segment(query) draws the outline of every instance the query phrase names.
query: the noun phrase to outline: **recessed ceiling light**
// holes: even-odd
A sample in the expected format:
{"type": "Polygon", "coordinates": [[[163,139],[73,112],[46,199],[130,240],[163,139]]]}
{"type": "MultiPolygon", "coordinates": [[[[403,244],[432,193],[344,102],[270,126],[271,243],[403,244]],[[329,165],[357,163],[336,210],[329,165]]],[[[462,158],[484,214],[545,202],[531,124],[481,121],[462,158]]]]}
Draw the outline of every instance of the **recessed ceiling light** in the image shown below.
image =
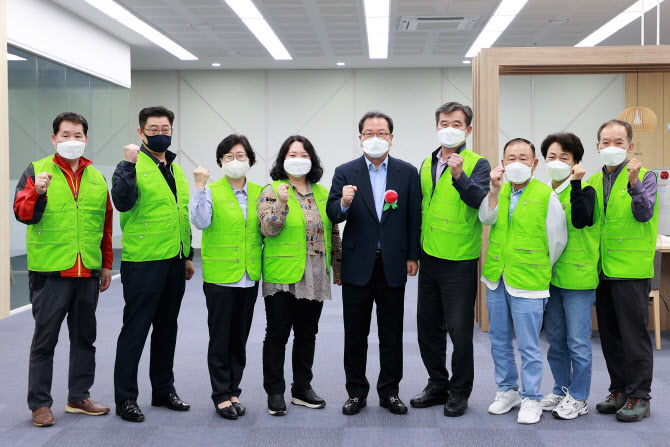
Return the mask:
{"type": "Polygon", "coordinates": [[[561,24],[570,22],[570,19],[566,18],[554,18],[547,20],[547,23],[554,24],[561,24]]]}
{"type": "Polygon", "coordinates": [[[491,47],[514,19],[527,2],[529,0],[502,0],[498,7],[476,39],[464,57],[473,57],[479,53],[481,49],[491,47]]]}
{"type": "Polygon", "coordinates": [[[7,53],[7,60],[10,61],[25,61],[28,60],[24,58],[13,54],[7,53]]]}
{"type": "Polygon", "coordinates": [[[337,62],[337,65],[340,66],[344,66],[346,65],[345,62],[337,62]]]}
{"type": "Polygon", "coordinates": [[[88,3],[110,17],[164,49],[175,56],[182,60],[199,60],[196,56],[191,53],[146,23],[140,20],[119,4],[112,0],[84,0],[88,3]]]}
{"type": "MultiPolygon", "coordinates": [[[[595,46],[635,20],[640,18],[640,14],[642,7],[642,2],[644,5],[644,13],[657,6],[655,1],[650,1],[644,2],[638,1],[615,17],[574,46],[577,47],[590,47],[595,46]]],[[[663,2],[665,0],[659,0],[659,4],[663,2]]]]}
{"type": "Polygon", "coordinates": [[[219,67],[222,65],[219,63],[212,63],[211,65],[214,67],[219,67]]]}
{"type": "Polygon", "coordinates": [[[190,24],[191,27],[198,28],[209,28],[212,26],[208,24],[190,24]]]}
{"type": "Polygon", "coordinates": [[[471,60],[463,60],[462,63],[465,64],[471,64],[471,60]]]}
{"type": "Polygon", "coordinates": [[[420,49],[419,52],[421,53],[428,54],[433,53],[437,50],[433,49],[420,49]]]}
{"type": "Polygon", "coordinates": [[[225,0],[228,5],[238,16],[247,27],[267,50],[275,60],[292,60],[292,58],[280,40],[251,0],[225,0]]]}
{"type": "Polygon", "coordinates": [[[231,56],[235,55],[239,55],[240,53],[239,51],[233,50],[227,50],[224,52],[228,55],[232,55],[231,56]]]}

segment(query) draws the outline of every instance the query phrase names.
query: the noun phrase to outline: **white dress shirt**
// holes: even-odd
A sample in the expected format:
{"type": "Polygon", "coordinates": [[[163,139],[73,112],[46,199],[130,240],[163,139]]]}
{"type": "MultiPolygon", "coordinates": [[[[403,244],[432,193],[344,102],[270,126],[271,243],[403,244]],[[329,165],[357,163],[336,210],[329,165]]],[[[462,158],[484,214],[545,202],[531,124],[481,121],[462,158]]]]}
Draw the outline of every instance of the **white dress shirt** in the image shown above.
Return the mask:
{"type": "MultiPolygon", "coordinates": [[[[556,193],[552,193],[549,200],[546,222],[546,229],[550,261],[552,268],[554,264],[560,257],[567,244],[568,239],[566,215],[556,193]]],[[[484,225],[492,225],[497,222],[498,206],[497,204],[494,210],[489,208],[489,194],[484,199],[479,209],[479,218],[484,225]]],[[[515,288],[509,285],[505,282],[506,291],[513,296],[523,298],[549,298],[549,289],[537,291],[538,290],[527,290],[515,288]]],[[[512,187],[511,191],[510,206],[510,216],[513,212],[516,204],[524,189],[516,190],[512,187]]],[[[500,282],[500,278],[494,282],[490,281],[482,276],[481,281],[485,283],[490,290],[496,290],[500,282]]],[[[569,185],[569,180],[563,183],[563,189],[569,185]]],[[[504,282],[504,271],[501,276],[504,282]]]]}

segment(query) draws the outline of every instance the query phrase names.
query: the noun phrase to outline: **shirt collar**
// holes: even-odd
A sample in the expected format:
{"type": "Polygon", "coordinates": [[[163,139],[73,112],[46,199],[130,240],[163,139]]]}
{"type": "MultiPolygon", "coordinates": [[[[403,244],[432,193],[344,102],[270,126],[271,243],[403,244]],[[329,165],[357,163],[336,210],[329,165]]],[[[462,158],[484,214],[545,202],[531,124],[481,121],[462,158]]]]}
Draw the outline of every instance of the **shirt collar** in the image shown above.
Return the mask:
{"type": "MultiPolygon", "coordinates": [[[[370,171],[372,166],[373,171],[374,170],[376,170],[374,166],[367,157],[364,156],[369,172],[370,171]]],[[[388,167],[388,153],[387,155],[380,165],[380,169],[382,165],[387,171],[388,167]]]]}
{"type": "Polygon", "coordinates": [[[560,195],[570,184],[570,177],[567,177],[564,182],[560,184],[557,188],[554,189],[552,180],[549,180],[547,184],[549,187],[553,189],[556,194],[560,195]]]}
{"type": "Polygon", "coordinates": [[[603,166],[603,168],[602,169],[604,174],[609,176],[610,175],[614,174],[618,175],[628,163],[628,159],[626,159],[615,171],[611,172],[607,170],[607,166],[603,166]]]}
{"type": "Polygon", "coordinates": [[[241,189],[243,190],[238,190],[228,182],[228,183],[231,187],[234,193],[236,194],[239,192],[246,194],[244,195],[248,194],[248,181],[245,180],[245,183],[243,188],[241,189]]]}
{"type": "MultiPolygon", "coordinates": [[[[157,159],[154,155],[149,152],[145,144],[143,143],[142,142],[141,151],[142,152],[149,156],[152,161],[158,166],[162,162],[157,159]]],[[[165,164],[166,166],[170,166],[176,157],[176,154],[168,150],[165,153],[166,162],[165,164]]]]}

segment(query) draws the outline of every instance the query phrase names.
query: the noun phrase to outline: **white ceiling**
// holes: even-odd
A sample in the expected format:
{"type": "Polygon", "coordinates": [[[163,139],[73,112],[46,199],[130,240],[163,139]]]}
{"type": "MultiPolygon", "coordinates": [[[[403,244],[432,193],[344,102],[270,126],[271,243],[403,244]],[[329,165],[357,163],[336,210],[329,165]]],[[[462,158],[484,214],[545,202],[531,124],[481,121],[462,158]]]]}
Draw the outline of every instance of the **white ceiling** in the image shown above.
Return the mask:
{"type": "MultiPolygon", "coordinates": [[[[389,58],[385,60],[368,60],[362,0],[253,0],[256,5],[292,56],[293,61],[275,61],[227,5],[224,0],[117,0],[135,15],[162,32],[198,57],[199,61],[182,61],[98,11],[83,0],[51,0],[130,44],[132,49],[132,66],[134,70],[157,69],[210,69],[213,62],[221,62],[221,69],[336,68],[336,62],[346,62],[346,68],[393,67],[463,67],[464,55],[498,5],[501,0],[391,0],[391,31],[389,41],[389,58]],[[477,15],[481,17],[471,30],[441,33],[397,31],[401,15],[444,16],[477,15]],[[197,28],[191,24],[210,26],[197,28]]],[[[542,46],[572,46],[631,5],[635,0],[530,0],[494,45],[505,47],[542,46]],[[546,22],[555,18],[569,18],[569,23],[551,24],[546,22]]],[[[640,43],[640,21],[636,20],[605,41],[602,45],[636,45],[640,43]]],[[[670,3],[661,4],[661,44],[670,44],[670,26],[662,26],[670,22],[670,3]]],[[[656,43],[656,9],[651,9],[646,18],[647,44],[656,43]]]]}

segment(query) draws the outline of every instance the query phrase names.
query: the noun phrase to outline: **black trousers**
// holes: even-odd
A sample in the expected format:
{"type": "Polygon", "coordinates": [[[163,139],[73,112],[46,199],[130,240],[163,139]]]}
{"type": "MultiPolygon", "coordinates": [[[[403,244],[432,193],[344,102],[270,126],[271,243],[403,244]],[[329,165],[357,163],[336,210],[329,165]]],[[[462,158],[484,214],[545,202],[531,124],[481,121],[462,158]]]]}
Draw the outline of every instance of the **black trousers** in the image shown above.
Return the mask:
{"type": "Polygon", "coordinates": [[[429,376],[429,382],[450,391],[468,396],[471,394],[474,378],[473,336],[474,318],[474,309],[478,280],[478,259],[458,261],[445,260],[422,253],[419,281],[417,313],[417,322],[418,340],[421,356],[429,376]],[[452,342],[453,348],[451,365],[452,375],[450,379],[446,366],[447,332],[452,342]]]}
{"type": "Polygon", "coordinates": [[[230,400],[232,396],[239,397],[241,393],[240,384],[246,363],[246,346],[253,318],[254,307],[258,292],[258,281],[253,287],[245,288],[223,286],[204,282],[203,286],[208,312],[209,341],[208,350],[208,365],[212,390],[212,399],[215,405],[230,400]]]}
{"type": "Polygon", "coordinates": [[[264,388],[268,395],[285,393],[284,366],[286,345],[292,328],[294,335],[292,355],[293,388],[302,391],[310,389],[313,376],[312,369],[314,357],[316,335],[318,331],[318,325],[324,302],[297,298],[289,292],[279,292],[273,295],[265,297],[265,305],[267,322],[266,333],[263,348],[263,366],[264,388]]]}
{"type": "Polygon", "coordinates": [[[403,323],[405,286],[391,287],[386,282],[382,260],[377,257],[370,282],[363,287],[344,282],[342,287],[344,327],[345,333],[344,362],[347,392],[350,397],[367,397],[370,386],[366,376],[367,353],[373,303],[376,303],[380,362],[380,372],[377,383],[377,390],[380,397],[385,398],[398,394],[403,372],[403,323]]]}
{"type": "Polygon", "coordinates": [[[118,339],[114,375],[115,397],[116,404],[128,398],[138,398],[137,376],[139,363],[149,331],[153,327],[150,350],[150,377],[153,393],[157,395],[166,395],[175,391],[173,370],[174,356],[178,326],[177,320],[185,288],[185,260],[176,258],[154,261],[136,262],[122,261],[120,270],[125,303],[123,317],[123,325],[118,339]]]}
{"type": "Polygon", "coordinates": [[[80,402],[90,397],[89,391],[94,382],[95,371],[96,309],[98,301],[100,281],[100,277],[80,278],[66,278],[46,275],[30,271],[29,276],[30,298],[35,325],[35,329],[30,352],[27,404],[32,411],[45,406],[51,407],[53,403],[51,393],[54,351],[58,341],[60,328],[66,316],[69,333],[70,345],[68,391],[68,402],[80,402]]]}
{"type": "Polygon", "coordinates": [[[601,280],[596,291],[596,310],[602,349],[610,377],[610,392],[624,392],[633,398],[650,399],[651,386],[653,374],[653,353],[651,339],[648,331],[650,279],[624,280],[601,280]]]}

